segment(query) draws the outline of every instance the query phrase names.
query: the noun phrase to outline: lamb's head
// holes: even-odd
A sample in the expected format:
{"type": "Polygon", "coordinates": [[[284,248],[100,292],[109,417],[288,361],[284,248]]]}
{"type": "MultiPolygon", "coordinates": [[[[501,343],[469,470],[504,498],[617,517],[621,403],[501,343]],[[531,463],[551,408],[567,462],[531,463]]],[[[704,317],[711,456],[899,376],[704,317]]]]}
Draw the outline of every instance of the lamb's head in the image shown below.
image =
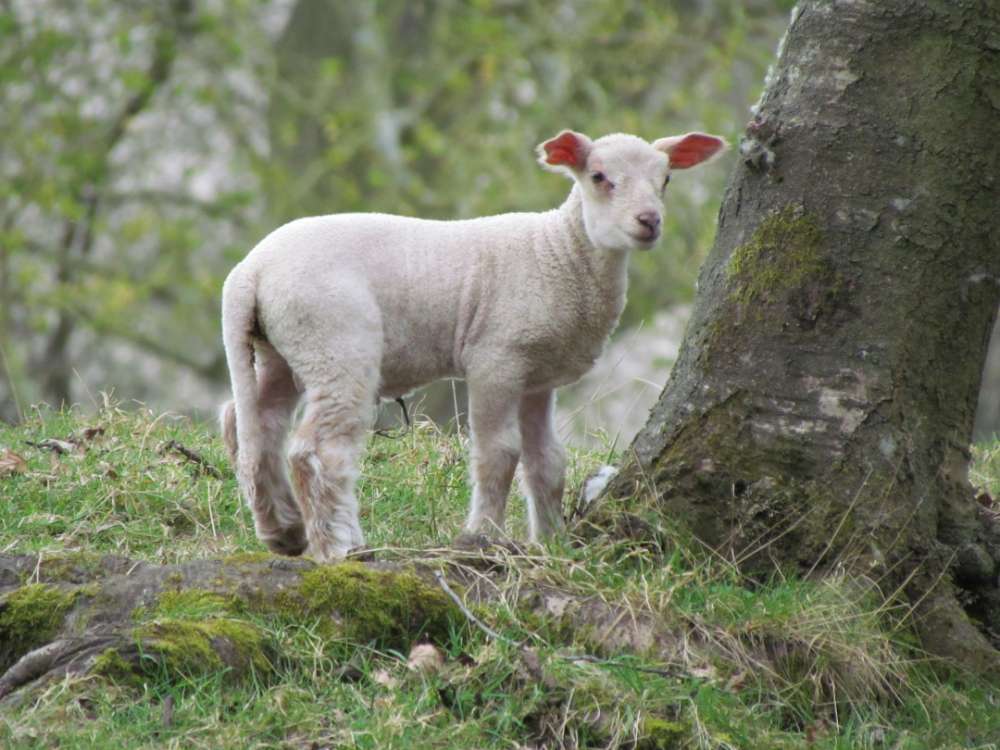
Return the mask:
{"type": "Polygon", "coordinates": [[[549,170],[564,173],[576,181],[582,194],[584,223],[588,236],[595,246],[608,250],[651,249],[660,238],[664,193],[672,170],[689,168],[705,162],[724,151],[727,143],[721,137],[698,133],[662,138],[650,143],[634,135],[614,134],[592,140],[583,134],[567,130],[540,145],[538,149],[540,163],[549,170]]]}

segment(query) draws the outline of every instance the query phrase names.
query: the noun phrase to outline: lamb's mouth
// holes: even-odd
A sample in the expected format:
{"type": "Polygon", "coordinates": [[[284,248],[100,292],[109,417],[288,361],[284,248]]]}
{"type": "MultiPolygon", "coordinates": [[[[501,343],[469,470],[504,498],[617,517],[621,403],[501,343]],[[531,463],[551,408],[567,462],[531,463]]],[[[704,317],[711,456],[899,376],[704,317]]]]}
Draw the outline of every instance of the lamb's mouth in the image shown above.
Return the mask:
{"type": "Polygon", "coordinates": [[[657,231],[650,232],[646,232],[642,234],[629,234],[643,249],[650,249],[659,239],[661,234],[657,231]]]}

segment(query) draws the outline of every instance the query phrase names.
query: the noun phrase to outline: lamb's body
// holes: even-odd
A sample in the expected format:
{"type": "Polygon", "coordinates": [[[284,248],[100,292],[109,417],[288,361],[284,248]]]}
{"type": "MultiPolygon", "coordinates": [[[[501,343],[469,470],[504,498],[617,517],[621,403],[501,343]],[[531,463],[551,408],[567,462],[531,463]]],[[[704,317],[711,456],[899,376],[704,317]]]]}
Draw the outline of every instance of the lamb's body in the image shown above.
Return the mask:
{"type": "MultiPolygon", "coordinates": [[[[594,177],[592,187],[579,180],[561,208],[542,213],[517,213],[460,221],[441,222],[378,214],[346,214],[300,219],[268,235],[228,276],[223,292],[223,328],[235,399],[223,412],[224,435],[238,468],[239,483],[254,513],[258,536],[276,550],[296,554],[306,549],[321,559],[335,558],[363,542],[353,488],[360,452],[379,397],[394,398],[441,377],[464,377],[468,384],[473,442],[472,470],[475,486],[467,529],[475,532],[501,526],[511,479],[519,459],[522,463],[532,539],[560,527],[565,458],[553,426],[554,388],[576,380],[591,367],[624,307],[628,250],[653,245],[659,236],[659,205],[668,158],[682,160],[694,136],[658,141],[655,148],[633,136],[610,136],[594,143],[576,134],[564,134],[546,144],[547,162],[578,176],[586,167],[606,169],[622,186],[594,177]],[[282,449],[294,407],[301,399],[305,410],[288,446],[289,486],[282,449]]],[[[709,155],[723,144],[714,138],[709,155]]]]}
{"type": "Polygon", "coordinates": [[[345,214],[301,219],[285,225],[266,237],[233,272],[235,277],[253,284],[258,302],[260,327],[271,344],[282,352],[285,341],[303,335],[302,319],[325,314],[349,335],[363,335],[354,325],[367,320],[365,335],[370,336],[374,327],[381,339],[379,397],[394,398],[442,377],[466,377],[470,370],[516,375],[527,390],[551,389],[576,380],[592,366],[625,304],[627,253],[595,254],[582,230],[580,197],[575,191],[561,208],[543,213],[515,213],[462,221],[433,221],[380,214],[345,214]]]}

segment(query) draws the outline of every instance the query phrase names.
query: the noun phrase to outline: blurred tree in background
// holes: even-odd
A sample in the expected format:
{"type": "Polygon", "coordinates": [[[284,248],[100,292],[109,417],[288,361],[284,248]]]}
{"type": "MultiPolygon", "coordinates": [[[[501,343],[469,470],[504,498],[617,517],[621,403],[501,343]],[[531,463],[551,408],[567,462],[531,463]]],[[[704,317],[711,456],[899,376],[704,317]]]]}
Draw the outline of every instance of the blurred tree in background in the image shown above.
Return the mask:
{"type": "MultiPolygon", "coordinates": [[[[283,221],[305,214],[372,210],[445,218],[555,207],[570,186],[535,166],[534,145],[566,126],[596,135],[623,130],[651,138],[698,128],[734,136],[741,130],[787,18],[790,1],[680,0],[669,1],[395,0],[339,2],[332,0],[3,0],[0,11],[0,416],[15,420],[32,402],[80,402],[105,389],[179,410],[209,406],[227,383],[218,329],[218,295],[225,274],[266,232],[283,221]]],[[[625,325],[635,324],[662,306],[689,300],[697,268],[712,239],[724,168],[686,179],[668,198],[666,238],[660,250],[637,255],[625,325]]]]}
{"type": "Polygon", "coordinates": [[[26,0],[0,5],[0,171],[0,414],[12,419],[38,399],[56,404],[82,398],[88,389],[118,388],[122,394],[170,400],[183,374],[192,382],[224,379],[225,367],[217,346],[216,323],[219,280],[249,240],[255,186],[234,135],[253,124],[264,99],[256,95],[246,58],[260,27],[251,4],[238,5],[237,18],[222,17],[190,0],[157,3],[91,0],[87,2],[26,0]]]}

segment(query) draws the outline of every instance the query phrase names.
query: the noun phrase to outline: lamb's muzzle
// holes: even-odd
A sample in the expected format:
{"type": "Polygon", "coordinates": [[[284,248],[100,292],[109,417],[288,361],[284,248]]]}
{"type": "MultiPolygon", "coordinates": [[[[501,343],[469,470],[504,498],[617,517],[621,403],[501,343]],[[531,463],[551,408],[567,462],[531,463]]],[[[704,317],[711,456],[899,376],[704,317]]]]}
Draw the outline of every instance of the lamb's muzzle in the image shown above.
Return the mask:
{"type": "Polygon", "coordinates": [[[363,543],[354,488],[359,460],[378,398],[394,398],[441,377],[464,377],[468,382],[474,490],[465,530],[475,533],[502,532],[507,498],[516,467],[520,464],[531,538],[535,541],[562,527],[565,456],[554,426],[555,388],[578,379],[590,368],[616,324],[625,302],[627,258],[630,250],[651,248],[660,237],[663,193],[671,171],[695,166],[724,151],[724,139],[695,132],[649,142],[621,133],[594,140],[569,130],[540,145],[539,162],[572,178],[575,184],[563,206],[546,212],[509,214],[443,223],[381,214],[345,214],[299,219],[272,232],[229,274],[223,289],[223,333],[235,401],[222,409],[223,432],[236,468],[240,489],[253,513],[258,537],[276,552],[334,560],[363,543]],[[302,416],[293,426],[292,414],[298,405],[302,416]]]}

